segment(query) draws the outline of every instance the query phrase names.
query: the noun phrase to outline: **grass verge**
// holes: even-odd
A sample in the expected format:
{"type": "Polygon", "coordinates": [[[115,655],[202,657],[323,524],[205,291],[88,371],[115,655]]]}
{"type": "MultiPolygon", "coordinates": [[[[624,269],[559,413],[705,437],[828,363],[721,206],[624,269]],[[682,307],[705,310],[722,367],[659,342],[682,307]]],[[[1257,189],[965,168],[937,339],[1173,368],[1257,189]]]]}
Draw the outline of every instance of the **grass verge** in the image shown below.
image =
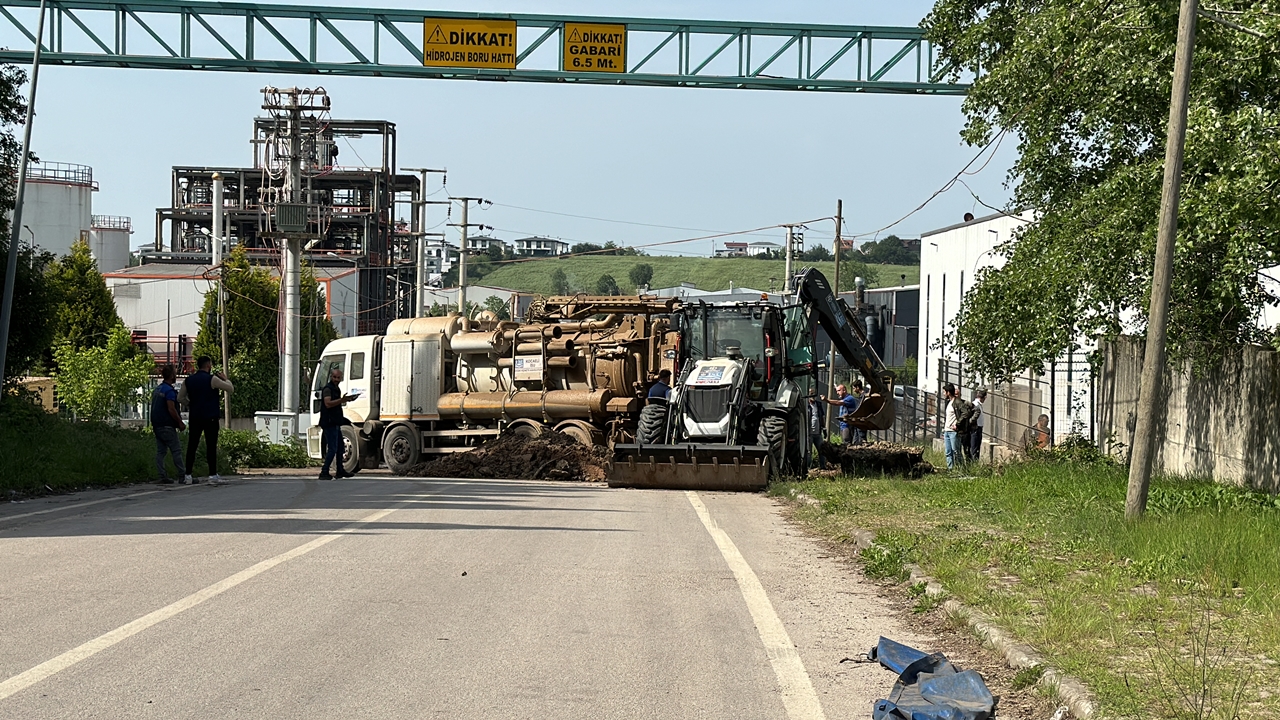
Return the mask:
{"type": "Polygon", "coordinates": [[[1103,717],[1233,718],[1272,718],[1280,717],[1280,560],[1280,497],[1251,493],[1204,482],[1164,478],[1153,483],[1147,519],[1135,523],[1123,519],[1126,471],[1106,462],[1040,460],[980,471],[975,477],[932,476],[917,481],[883,478],[846,478],[779,484],[770,491],[785,498],[803,492],[819,502],[793,505],[796,518],[836,542],[851,542],[858,529],[876,531],[878,541],[862,554],[867,574],[900,584],[907,578],[903,565],[914,561],[962,602],[991,616],[997,623],[1045,653],[1056,666],[1081,679],[1098,694],[1103,717]]]}
{"type": "MultiPolygon", "coordinates": [[[[128,430],[100,423],[71,422],[49,414],[18,398],[0,397],[0,500],[149,481],[158,477],[155,465],[155,440],[149,430],[128,430]]],[[[219,466],[222,474],[230,474],[238,467],[307,467],[309,462],[301,445],[282,446],[265,443],[252,431],[223,430],[219,435],[219,466]]],[[[202,445],[197,455],[195,473],[199,476],[208,474],[202,445]]],[[[184,453],[188,439],[185,433],[180,438],[184,453]]]]}

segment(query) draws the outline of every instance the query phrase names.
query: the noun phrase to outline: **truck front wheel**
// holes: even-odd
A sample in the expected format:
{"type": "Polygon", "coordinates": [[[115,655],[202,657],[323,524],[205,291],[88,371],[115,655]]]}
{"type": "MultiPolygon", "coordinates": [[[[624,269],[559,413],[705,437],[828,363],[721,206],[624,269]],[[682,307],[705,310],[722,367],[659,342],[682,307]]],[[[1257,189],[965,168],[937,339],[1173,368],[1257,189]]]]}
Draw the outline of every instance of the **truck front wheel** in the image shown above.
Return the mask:
{"type": "Polygon", "coordinates": [[[420,446],[419,433],[413,428],[403,425],[396,425],[385,433],[382,445],[382,451],[384,459],[389,469],[395,474],[401,476],[407,475],[413,467],[419,463],[421,451],[420,446]]]}
{"type": "Polygon", "coordinates": [[[353,425],[344,425],[341,429],[342,440],[343,444],[341,455],[342,468],[344,473],[350,476],[356,474],[361,466],[361,444],[357,427],[353,425]]]}

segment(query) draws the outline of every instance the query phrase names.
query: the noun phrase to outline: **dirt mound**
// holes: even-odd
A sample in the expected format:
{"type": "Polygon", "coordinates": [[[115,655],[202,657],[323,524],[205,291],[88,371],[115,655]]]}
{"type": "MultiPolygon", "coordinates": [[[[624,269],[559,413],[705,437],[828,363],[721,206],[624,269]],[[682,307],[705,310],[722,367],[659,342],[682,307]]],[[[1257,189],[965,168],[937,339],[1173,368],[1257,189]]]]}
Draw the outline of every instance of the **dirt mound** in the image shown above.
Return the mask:
{"type": "Polygon", "coordinates": [[[919,447],[905,446],[883,441],[853,446],[822,443],[819,451],[827,462],[839,465],[844,474],[867,475],[900,475],[915,478],[934,472],[933,465],[923,460],[923,449],[919,447]]]}
{"type": "Polygon", "coordinates": [[[426,477],[551,480],[577,482],[599,482],[605,480],[608,451],[603,447],[588,448],[563,434],[551,432],[533,439],[509,435],[504,435],[488,441],[473,451],[450,454],[415,466],[409,473],[414,476],[426,477]]]}

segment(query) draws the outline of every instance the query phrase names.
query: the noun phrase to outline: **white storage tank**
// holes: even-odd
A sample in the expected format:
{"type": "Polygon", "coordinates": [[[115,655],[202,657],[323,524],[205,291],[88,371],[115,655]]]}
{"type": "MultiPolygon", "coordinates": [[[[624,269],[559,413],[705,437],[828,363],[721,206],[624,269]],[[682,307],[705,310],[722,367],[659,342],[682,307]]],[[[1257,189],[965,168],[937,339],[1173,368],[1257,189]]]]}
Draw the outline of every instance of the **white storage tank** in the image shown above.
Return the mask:
{"type": "Polygon", "coordinates": [[[88,241],[92,222],[92,193],[97,190],[91,167],[72,163],[43,162],[29,164],[19,239],[24,245],[30,243],[61,256],[66,255],[75,242],[82,239],[88,241]]]}
{"type": "Polygon", "coordinates": [[[91,253],[97,262],[99,271],[105,273],[128,267],[130,260],[130,237],[132,233],[131,218],[117,216],[93,215],[89,240],[91,253]]]}

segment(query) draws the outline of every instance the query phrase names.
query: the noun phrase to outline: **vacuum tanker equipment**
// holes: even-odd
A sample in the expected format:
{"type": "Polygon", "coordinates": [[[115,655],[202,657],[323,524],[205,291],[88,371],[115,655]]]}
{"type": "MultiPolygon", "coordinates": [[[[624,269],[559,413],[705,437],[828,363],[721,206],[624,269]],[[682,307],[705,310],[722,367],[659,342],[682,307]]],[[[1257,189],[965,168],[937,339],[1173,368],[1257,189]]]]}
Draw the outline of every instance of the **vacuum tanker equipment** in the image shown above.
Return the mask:
{"type": "Polygon", "coordinates": [[[384,464],[402,476],[425,458],[468,450],[504,432],[533,437],[549,432],[560,432],[587,446],[633,441],[648,377],[664,367],[674,370],[676,334],[670,332],[668,318],[679,304],[673,298],[576,296],[544,300],[534,305],[526,322],[502,321],[488,311],[471,320],[458,315],[392,321],[385,335],[351,337],[332,341],[324,351],[313,376],[308,452],[313,459],[323,457],[319,427],[320,393],[334,368],[343,370],[342,392],[358,396],[344,407],[342,463],[345,473],[384,464]]]}
{"type": "Polygon", "coordinates": [[[640,411],[635,443],[616,443],[609,471],[609,485],[619,487],[755,491],[764,488],[772,478],[807,474],[810,444],[806,400],[814,395],[815,372],[814,349],[817,325],[823,328],[844,360],[866,378],[871,392],[847,421],[855,427],[878,431],[894,424],[893,377],[872,348],[860,324],[819,271],[807,268],[795,277],[796,294],[786,306],[762,302],[711,305],[696,303],[682,305],[670,318],[677,335],[675,382],[668,400],[653,399],[640,411]]]}

